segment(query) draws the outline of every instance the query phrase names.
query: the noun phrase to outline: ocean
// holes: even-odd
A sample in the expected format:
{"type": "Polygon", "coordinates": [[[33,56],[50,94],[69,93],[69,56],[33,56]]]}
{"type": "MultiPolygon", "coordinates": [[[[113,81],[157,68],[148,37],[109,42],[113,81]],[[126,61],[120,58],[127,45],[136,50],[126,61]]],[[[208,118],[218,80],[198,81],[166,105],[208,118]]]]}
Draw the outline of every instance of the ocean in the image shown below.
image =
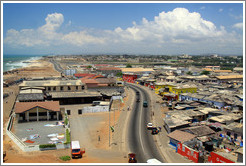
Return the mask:
{"type": "Polygon", "coordinates": [[[41,59],[43,55],[3,55],[3,71],[9,71],[14,69],[21,68],[25,67],[29,65],[29,63],[25,63],[25,62],[29,62],[29,61],[41,59]]]}

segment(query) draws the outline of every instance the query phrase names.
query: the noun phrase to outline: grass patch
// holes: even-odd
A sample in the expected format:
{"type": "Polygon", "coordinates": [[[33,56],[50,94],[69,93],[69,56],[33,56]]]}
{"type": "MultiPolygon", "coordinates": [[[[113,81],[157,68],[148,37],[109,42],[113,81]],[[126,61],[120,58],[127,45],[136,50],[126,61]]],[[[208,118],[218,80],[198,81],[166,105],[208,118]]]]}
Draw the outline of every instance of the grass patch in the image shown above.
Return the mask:
{"type": "Polygon", "coordinates": [[[66,161],[71,160],[71,157],[69,156],[62,156],[58,158],[62,159],[60,160],[66,161]]]}
{"type": "Polygon", "coordinates": [[[66,115],[64,122],[65,125],[69,124],[68,123],[68,119],[66,115]]]}
{"type": "Polygon", "coordinates": [[[56,147],[56,145],[54,144],[42,144],[38,146],[40,147],[38,148],[47,148],[56,147]]]}
{"type": "Polygon", "coordinates": [[[71,143],[70,134],[69,130],[67,128],[66,130],[66,142],[63,144],[67,144],[71,143]]]}

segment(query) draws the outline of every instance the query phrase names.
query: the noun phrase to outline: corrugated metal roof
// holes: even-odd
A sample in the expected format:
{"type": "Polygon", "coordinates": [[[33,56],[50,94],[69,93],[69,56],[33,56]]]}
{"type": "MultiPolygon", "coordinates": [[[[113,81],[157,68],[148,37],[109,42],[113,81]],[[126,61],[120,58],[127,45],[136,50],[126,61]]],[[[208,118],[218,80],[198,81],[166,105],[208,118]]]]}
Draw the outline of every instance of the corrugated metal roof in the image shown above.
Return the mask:
{"type": "Polygon", "coordinates": [[[25,81],[21,84],[18,86],[23,87],[28,86],[28,87],[47,86],[45,87],[50,86],[62,86],[77,85],[85,85],[79,80],[47,80],[43,81],[25,81]]]}
{"type": "Polygon", "coordinates": [[[52,95],[52,98],[69,98],[84,97],[97,97],[101,96],[101,94],[97,92],[49,92],[50,95],[52,95]]]}
{"type": "Polygon", "coordinates": [[[178,141],[182,143],[190,140],[196,137],[196,136],[187,132],[185,132],[178,130],[176,130],[172,132],[167,135],[169,137],[178,141]]]}

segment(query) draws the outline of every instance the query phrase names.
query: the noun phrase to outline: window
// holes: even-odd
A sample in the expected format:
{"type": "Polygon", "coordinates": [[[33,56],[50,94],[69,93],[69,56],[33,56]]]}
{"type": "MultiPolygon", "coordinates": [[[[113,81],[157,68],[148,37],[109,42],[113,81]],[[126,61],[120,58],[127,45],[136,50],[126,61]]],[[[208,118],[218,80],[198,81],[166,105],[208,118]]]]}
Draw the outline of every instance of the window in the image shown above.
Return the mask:
{"type": "Polygon", "coordinates": [[[84,90],[84,86],[81,86],[81,89],[84,90]]]}
{"type": "Polygon", "coordinates": [[[48,91],[51,91],[51,87],[48,87],[48,91]]]}
{"type": "Polygon", "coordinates": [[[63,91],[63,87],[61,85],[60,90],[63,91]]]}
{"type": "Polygon", "coordinates": [[[56,87],[53,87],[53,91],[56,91],[56,87]]]}
{"type": "Polygon", "coordinates": [[[227,135],[230,136],[232,134],[229,132],[227,132],[227,135]]]}
{"type": "Polygon", "coordinates": [[[78,90],[78,86],[76,86],[76,90],[78,90]]]}
{"type": "Polygon", "coordinates": [[[69,110],[67,110],[67,114],[70,115],[71,113],[71,111],[69,110]]]}
{"type": "Polygon", "coordinates": [[[69,85],[68,88],[69,92],[71,89],[71,87],[69,85]]]}

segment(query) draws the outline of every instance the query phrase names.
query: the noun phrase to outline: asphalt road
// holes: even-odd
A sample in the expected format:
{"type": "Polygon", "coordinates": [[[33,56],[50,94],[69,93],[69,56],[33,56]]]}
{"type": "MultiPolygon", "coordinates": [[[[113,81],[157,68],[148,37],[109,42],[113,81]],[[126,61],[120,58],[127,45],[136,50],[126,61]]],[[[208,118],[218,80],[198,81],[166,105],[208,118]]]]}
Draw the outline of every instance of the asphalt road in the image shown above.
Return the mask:
{"type": "Polygon", "coordinates": [[[59,64],[54,60],[50,60],[51,63],[53,63],[54,67],[57,71],[61,73],[62,71],[63,73],[63,68],[59,65],[61,64],[59,64]]]}
{"type": "Polygon", "coordinates": [[[148,159],[156,158],[158,160],[162,162],[164,162],[164,160],[159,150],[156,146],[155,142],[151,133],[151,130],[147,130],[147,123],[151,122],[150,119],[151,113],[150,106],[146,107],[143,107],[143,101],[148,101],[148,104],[150,104],[150,98],[145,90],[131,84],[126,84],[136,92],[140,92],[140,102],[136,102],[136,98],[135,103],[132,109],[131,116],[130,114],[129,127],[128,133],[129,141],[129,148],[131,152],[136,153],[136,157],[138,161],[138,163],[146,163],[148,159]]]}

